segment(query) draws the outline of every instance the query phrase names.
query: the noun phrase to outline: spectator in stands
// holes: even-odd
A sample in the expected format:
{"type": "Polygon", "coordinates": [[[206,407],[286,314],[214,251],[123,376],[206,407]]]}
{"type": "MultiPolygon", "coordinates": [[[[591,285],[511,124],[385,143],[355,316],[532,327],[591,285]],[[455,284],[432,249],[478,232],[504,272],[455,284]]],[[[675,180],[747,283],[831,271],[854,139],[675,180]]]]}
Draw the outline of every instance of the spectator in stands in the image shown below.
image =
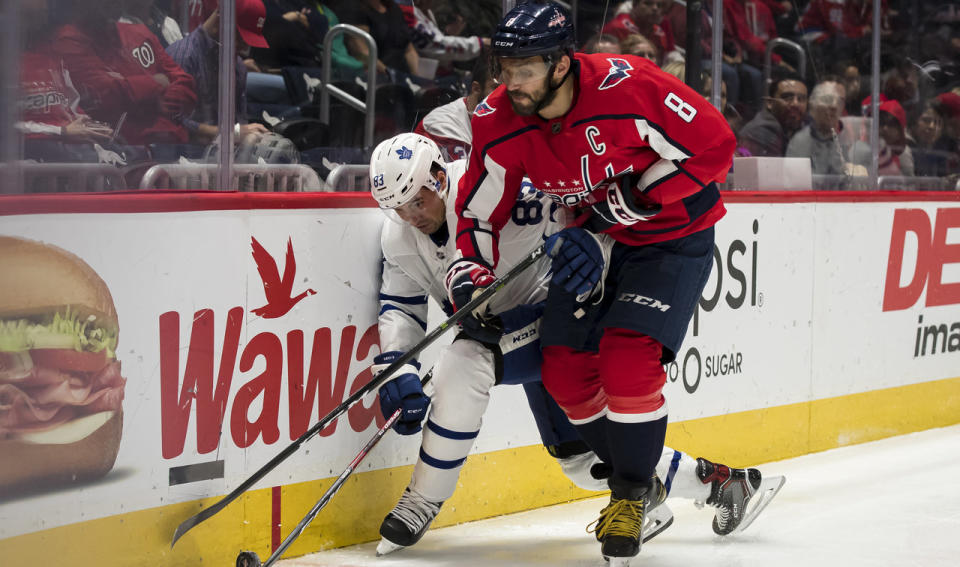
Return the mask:
{"type": "Polygon", "coordinates": [[[659,66],[661,63],[660,53],[656,45],[646,37],[638,33],[626,36],[620,43],[620,53],[633,55],[646,58],[659,66]]]}
{"type": "MultiPolygon", "coordinates": [[[[741,82],[740,75],[745,74],[752,81],[762,81],[762,74],[756,69],[745,68],[741,70],[736,58],[729,56],[735,51],[731,46],[727,57],[722,58],[721,67],[722,78],[725,88],[729,89],[731,109],[735,103],[740,103],[741,82]]],[[[700,35],[700,43],[703,68],[712,68],[712,3],[706,1],[701,12],[700,35]]],[[[686,36],[686,5],[675,2],[669,10],[663,22],[664,27],[669,26],[674,36],[683,44],[686,36]]],[[[666,65],[674,61],[683,62],[684,56],[680,54],[678,49],[664,58],[662,65],[666,65]]],[[[758,96],[763,88],[754,82],[752,88],[756,93],[754,97],[758,96]]],[[[738,110],[737,115],[741,116],[738,110]]]]}
{"type": "MultiPolygon", "coordinates": [[[[899,176],[914,176],[914,165],[912,153],[906,142],[906,114],[899,102],[895,100],[889,100],[879,105],[879,116],[880,130],[878,155],[878,175],[899,176]]],[[[868,167],[872,160],[873,150],[866,141],[857,141],[854,146],[852,154],[854,163],[868,167]]]]}
{"type": "MultiPolygon", "coordinates": [[[[759,105],[763,89],[763,75],[759,68],[764,64],[766,42],[755,35],[749,23],[744,4],[741,0],[723,0],[723,61],[734,68],[738,78],[736,91],[729,93],[733,104],[742,103],[744,112],[752,114],[759,105]]],[[[761,3],[753,6],[759,11],[766,8],[761,3]]],[[[777,55],[773,55],[774,63],[780,63],[782,59],[777,55]]]]}
{"type": "Polygon", "coordinates": [[[770,11],[774,20],[778,36],[787,36],[792,34],[798,19],[797,6],[802,6],[804,2],[795,2],[792,0],[760,0],[770,11]]]}
{"type": "MultiPolygon", "coordinates": [[[[811,46],[811,57],[816,61],[825,61],[839,53],[854,56],[855,60],[860,60],[860,56],[869,52],[869,46],[872,29],[872,0],[810,0],[797,23],[797,29],[803,40],[811,46]]],[[[888,36],[890,29],[887,2],[882,0],[882,12],[881,33],[888,36]]]]}
{"type": "Polygon", "coordinates": [[[319,68],[322,63],[322,49],[324,38],[329,26],[327,19],[312,0],[263,0],[266,14],[262,33],[270,47],[253,46],[252,55],[261,71],[276,72],[285,67],[296,67],[319,68]]]}
{"type": "Polygon", "coordinates": [[[753,156],[783,156],[791,136],[802,126],[807,111],[807,88],[798,75],[790,74],[782,74],[771,82],[769,89],[769,95],[765,100],[763,109],[749,122],[744,126],[740,133],[743,144],[753,156]]]}
{"type": "Polygon", "coordinates": [[[913,153],[915,172],[918,176],[944,176],[948,174],[948,153],[936,149],[936,144],[943,135],[944,121],[940,102],[936,100],[931,100],[924,105],[921,111],[911,122],[910,132],[907,137],[907,143],[913,153]]]}
{"type": "Polygon", "coordinates": [[[53,44],[54,53],[63,60],[81,96],[81,104],[93,118],[119,129],[120,134],[128,144],[181,143],[188,141],[188,133],[180,122],[193,111],[196,101],[193,79],[168,56],[153,33],[141,24],[118,23],[122,5],[120,0],[94,0],[75,6],[74,23],[63,26],[56,32],[53,44]]]}
{"type": "Polygon", "coordinates": [[[618,54],[622,53],[619,40],[615,36],[608,34],[596,34],[587,41],[583,47],[582,52],[589,54],[596,53],[618,54]]]}
{"type": "Polygon", "coordinates": [[[940,106],[944,119],[943,134],[935,145],[936,149],[946,153],[948,161],[947,167],[950,174],[960,173],[960,94],[953,92],[939,94],[936,99],[940,106]]]}
{"type": "MultiPolygon", "coordinates": [[[[352,2],[341,3],[338,10],[344,23],[352,24],[370,34],[376,42],[378,58],[376,64],[378,73],[387,75],[392,82],[399,82],[397,72],[416,75],[419,65],[419,56],[411,40],[411,33],[405,22],[403,13],[393,0],[357,0],[352,2]]],[[[357,37],[351,35],[346,38],[347,47],[351,54],[362,62],[366,66],[369,55],[367,45],[357,37]]]]}
{"type": "MultiPolygon", "coordinates": [[[[347,49],[343,35],[339,35],[332,41],[331,58],[333,67],[332,72],[332,77],[336,80],[359,75],[362,71],[364,66],[363,63],[351,55],[347,49]]],[[[333,8],[325,3],[321,2],[317,2],[317,11],[324,16],[328,23],[330,29],[341,23],[333,8]]]]}
{"type": "MultiPolygon", "coordinates": [[[[501,20],[504,12],[502,0],[442,0],[434,3],[433,11],[437,18],[438,22],[456,23],[462,20],[464,25],[461,35],[471,36],[490,37],[501,20]]],[[[587,3],[581,3],[582,7],[586,8],[587,3]]]]}
{"type": "Polygon", "coordinates": [[[414,132],[429,138],[435,142],[443,153],[447,162],[466,158],[470,152],[472,141],[472,129],[470,120],[475,108],[491,92],[496,88],[497,82],[490,75],[487,57],[481,55],[477,60],[474,66],[469,94],[465,97],[435,108],[425,116],[417,126],[414,132]]]}
{"type": "MultiPolygon", "coordinates": [[[[199,99],[196,110],[189,116],[183,117],[182,123],[189,132],[192,141],[207,144],[212,143],[219,133],[218,121],[219,111],[219,40],[220,18],[218,9],[199,27],[182,40],[168,47],[169,55],[194,78],[199,99]]],[[[266,133],[267,129],[259,123],[247,123],[246,98],[245,94],[247,73],[242,56],[248,53],[251,47],[267,48],[269,45],[263,34],[265,7],[261,0],[236,0],[236,36],[235,41],[237,54],[235,70],[237,138],[266,133]]]]}
{"type": "Polygon", "coordinates": [[[832,175],[843,175],[851,171],[849,166],[851,145],[847,138],[839,136],[843,126],[840,118],[844,108],[845,90],[841,83],[828,79],[817,84],[811,92],[808,103],[811,122],[803,127],[792,136],[787,147],[786,157],[809,157],[813,174],[832,175]]]}
{"type": "Polygon", "coordinates": [[[886,60],[882,66],[883,71],[881,77],[881,92],[887,100],[897,100],[904,109],[915,110],[920,104],[918,84],[919,80],[917,66],[908,58],[899,54],[885,58],[886,60]]]}
{"type": "Polygon", "coordinates": [[[52,155],[56,150],[48,145],[33,151],[34,141],[54,141],[92,143],[105,143],[111,140],[112,130],[108,125],[94,121],[79,107],[79,96],[61,60],[49,51],[50,32],[48,21],[49,14],[46,0],[32,0],[21,5],[25,47],[21,55],[19,69],[20,73],[19,96],[20,116],[14,127],[26,138],[26,158],[64,160],[63,155],[52,155]]]}
{"type": "Polygon", "coordinates": [[[862,89],[862,81],[859,67],[851,60],[841,60],[834,65],[834,74],[840,78],[844,86],[846,95],[845,103],[845,113],[852,116],[861,116],[861,101],[864,96],[862,89]]]}
{"type": "Polygon", "coordinates": [[[668,0],[633,0],[629,12],[619,14],[603,27],[602,32],[616,37],[622,42],[629,34],[640,34],[657,43],[660,53],[667,54],[675,50],[676,46],[670,29],[663,19],[668,5],[668,0]]]}
{"type": "MultiPolygon", "coordinates": [[[[403,13],[405,21],[411,32],[412,41],[421,59],[438,60],[442,70],[441,74],[449,74],[453,72],[451,63],[457,61],[470,61],[479,56],[482,50],[490,46],[490,39],[486,37],[471,36],[467,37],[461,35],[466,23],[459,17],[442,31],[432,11],[433,0],[397,0],[398,5],[403,13]]],[[[428,73],[420,73],[430,79],[428,73]]]]}
{"type": "Polygon", "coordinates": [[[188,4],[188,22],[187,29],[182,31],[188,32],[192,31],[203,24],[213,13],[219,7],[219,0],[173,0],[173,8],[172,13],[177,14],[181,13],[183,3],[188,4]]]}
{"type": "Polygon", "coordinates": [[[179,24],[154,0],[125,0],[123,15],[120,21],[126,23],[136,23],[145,25],[157,38],[164,48],[183,37],[179,24]]]}

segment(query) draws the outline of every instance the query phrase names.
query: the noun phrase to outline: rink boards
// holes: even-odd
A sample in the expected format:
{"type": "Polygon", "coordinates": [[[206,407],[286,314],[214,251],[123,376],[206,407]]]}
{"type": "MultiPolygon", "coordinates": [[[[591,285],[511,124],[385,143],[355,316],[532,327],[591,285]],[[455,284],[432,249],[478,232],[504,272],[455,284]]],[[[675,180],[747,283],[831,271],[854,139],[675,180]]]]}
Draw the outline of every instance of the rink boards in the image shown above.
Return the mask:
{"type": "MultiPolygon", "coordinates": [[[[264,558],[338,475],[382,421],[375,401],[361,403],[268,475],[255,489],[170,547],[172,532],[181,521],[228,492],[370,378],[368,367],[379,350],[376,332],[380,213],[364,194],[143,194],[127,195],[0,197],[0,235],[23,237],[59,246],[81,257],[108,284],[120,318],[118,354],[126,380],[122,439],[116,463],[105,478],[86,484],[18,494],[0,502],[0,562],[11,566],[57,564],[67,556],[74,565],[230,565],[240,549],[254,549],[264,558]],[[284,306],[267,302],[261,271],[285,276],[289,244],[296,267],[290,295],[303,297],[284,306]]],[[[676,363],[668,365],[669,446],[736,465],[753,464],[960,422],[960,200],[952,193],[727,193],[728,215],[718,226],[715,266],[676,363]]],[[[436,525],[445,525],[564,501],[589,494],[571,487],[542,447],[519,387],[499,387],[454,498],[445,505],[436,525]]],[[[380,521],[407,483],[420,438],[388,435],[288,553],[294,555],[374,539],[380,521]]],[[[437,349],[421,358],[429,365],[437,349]]]]}

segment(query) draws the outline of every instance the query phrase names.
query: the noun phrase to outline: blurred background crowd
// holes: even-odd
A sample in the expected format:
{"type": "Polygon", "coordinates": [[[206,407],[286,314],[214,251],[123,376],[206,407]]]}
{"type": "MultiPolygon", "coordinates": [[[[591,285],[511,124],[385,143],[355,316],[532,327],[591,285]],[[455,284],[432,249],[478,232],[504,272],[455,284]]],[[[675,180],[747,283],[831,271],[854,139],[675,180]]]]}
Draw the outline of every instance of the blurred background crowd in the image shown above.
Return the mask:
{"type": "MultiPolygon", "coordinates": [[[[206,164],[222,164],[221,145],[231,144],[231,161],[252,171],[291,168],[303,182],[293,185],[249,185],[247,189],[364,189],[328,182],[338,166],[354,164],[361,170],[377,141],[415,129],[436,139],[452,159],[465,156],[470,146],[450,123],[465,119],[497,82],[488,72],[490,36],[503,12],[502,0],[233,0],[232,57],[221,57],[224,28],[217,0],[5,0],[3,29],[17,32],[0,47],[9,80],[0,100],[5,111],[1,167],[17,172],[19,183],[8,183],[0,192],[36,192],[175,187],[198,190],[212,186],[196,176],[174,181],[173,169],[197,172],[206,164]]],[[[690,84],[720,108],[739,139],[738,156],[808,158],[816,189],[889,188],[956,190],[960,166],[960,0],[881,0],[879,27],[875,30],[873,0],[703,0],[695,23],[685,0],[581,1],[564,3],[575,14],[579,49],[588,53],[630,54],[646,58],[690,84]],[[716,6],[722,6],[722,31],[714,30],[716,6]],[[879,75],[872,73],[878,55],[879,75]]]]}

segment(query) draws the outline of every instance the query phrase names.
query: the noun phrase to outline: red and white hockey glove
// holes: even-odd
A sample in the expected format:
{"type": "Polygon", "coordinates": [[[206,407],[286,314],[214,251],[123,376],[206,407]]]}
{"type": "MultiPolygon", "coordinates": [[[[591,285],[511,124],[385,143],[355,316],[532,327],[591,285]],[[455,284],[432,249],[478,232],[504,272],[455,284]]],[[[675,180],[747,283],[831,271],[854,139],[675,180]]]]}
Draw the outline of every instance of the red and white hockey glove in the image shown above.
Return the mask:
{"type": "Polygon", "coordinates": [[[663,208],[658,204],[651,201],[639,203],[634,196],[634,190],[640,176],[627,174],[610,179],[606,183],[606,198],[590,206],[591,215],[582,227],[594,233],[599,233],[619,225],[629,226],[641,221],[646,221],[660,212],[663,208]]]}
{"type": "MultiPolygon", "coordinates": [[[[455,310],[459,310],[485,288],[493,284],[496,279],[491,269],[485,265],[471,260],[458,259],[449,267],[445,281],[448,292],[449,298],[455,310]]],[[[488,307],[485,303],[473,311],[471,315],[461,320],[459,324],[464,333],[478,341],[486,343],[498,343],[503,333],[503,328],[499,318],[490,316],[488,307]]]]}

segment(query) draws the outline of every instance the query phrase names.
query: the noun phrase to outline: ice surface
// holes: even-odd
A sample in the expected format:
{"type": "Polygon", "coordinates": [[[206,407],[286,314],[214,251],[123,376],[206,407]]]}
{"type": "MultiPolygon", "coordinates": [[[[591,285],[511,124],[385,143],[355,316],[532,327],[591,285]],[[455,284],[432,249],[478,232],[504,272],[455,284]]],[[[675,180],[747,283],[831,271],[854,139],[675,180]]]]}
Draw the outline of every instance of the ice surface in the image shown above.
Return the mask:
{"type": "MultiPolygon", "coordinates": [[[[745,533],[725,538],[714,535],[710,526],[713,508],[696,509],[690,501],[670,500],[675,516],[674,525],[644,547],[632,567],[743,567],[766,566],[787,567],[880,566],[953,567],[960,564],[960,485],[954,480],[960,470],[960,425],[760,465],[765,474],[784,474],[788,481],[777,497],[745,533]]],[[[594,537],[583,530],[605,504],[605,498],[595,498],[431,531],[415,546],[378,559],[375,555],[376,542],[280,561],[280,567],[542,566],[601,567],[605,565],[594,537]]]]}

